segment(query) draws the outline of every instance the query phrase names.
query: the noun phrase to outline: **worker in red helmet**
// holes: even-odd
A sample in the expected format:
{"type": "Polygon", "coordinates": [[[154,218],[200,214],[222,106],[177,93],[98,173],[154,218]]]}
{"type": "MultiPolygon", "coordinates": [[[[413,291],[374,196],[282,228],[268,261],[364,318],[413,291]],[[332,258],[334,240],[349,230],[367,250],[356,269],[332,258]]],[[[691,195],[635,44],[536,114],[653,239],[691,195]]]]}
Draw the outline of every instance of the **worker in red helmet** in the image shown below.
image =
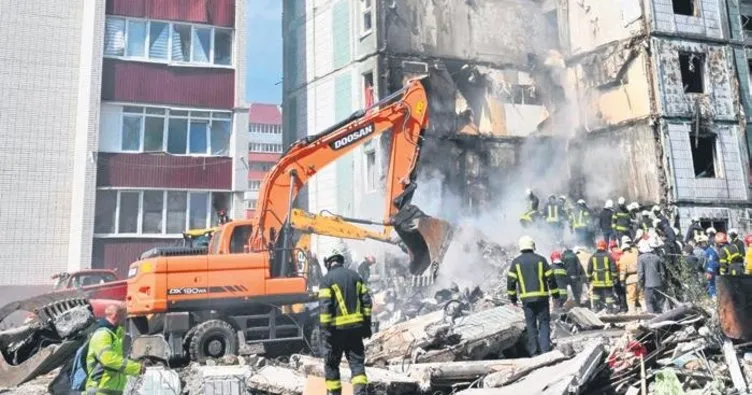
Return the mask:
{"type": "Polygon", "coordinates": [[[718,232],[715,236],[715,241],[719,252],[720,262],[720,275],[726,275],[739,276],[744,274],[745,269],[744,258],[736,245],[729,242],[726,234],[722,232],[718,232]]]}
{"type": "Polygon", "coordinates": [[[750,275],[752,275],[752,250],[750,247],[752,244],[752,234],[747,234],[744,238],[744,244],[745,242],[747,252],[746,253],[746,257],[745,262],[746,260],[745,274],[750,275]]]}
{"type": "Polygon", "coordinates": [[[609,244],[604,240],[599,240],[596,245],[597,250],[589,260],[588,265],[587,274],[592,286],[592,297],[591,299],[592,307],[596,312],[605,309],[613,311],[614,299],[614,286],[618,283],[619,279],[615,262],[607,250],[609,244]]]}
{"type": "Polygon", "coordinates": [[[558,251],[553,251],[550,256],[551,260],[553,273],[558,287],[560,297],[554,300],[556,308],[561,308],[566,300],[567,298],[567,291],[569,283],[569,279],[567,270],[562,260],[562,254],[558,251]]]}

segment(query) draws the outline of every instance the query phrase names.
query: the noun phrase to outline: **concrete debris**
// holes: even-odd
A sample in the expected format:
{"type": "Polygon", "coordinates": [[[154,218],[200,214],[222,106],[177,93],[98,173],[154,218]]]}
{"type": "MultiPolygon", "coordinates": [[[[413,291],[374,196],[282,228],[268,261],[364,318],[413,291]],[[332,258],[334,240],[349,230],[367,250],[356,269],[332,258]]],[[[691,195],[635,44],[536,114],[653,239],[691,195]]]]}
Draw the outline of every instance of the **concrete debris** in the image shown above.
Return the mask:
{"type": "MultiPolygon", "coordinates": [[[[137,378],[129,377],[124,393],[132,395],[182,395],[181,381],[178,372],[161,366],[151,366],[146,368],[143,374],[137,378]]],[[[206,394],[227,394],[238,395],[242,392],[213,392],[205,391],[206,394]]]]}
{"type": "Polygon", "coordinates": [[[302,395],[306,384],[306,380],[305,376],[300,374],[292,368],[279,366],[264,366],[247,380],[247,384],[249,389],[266,393],[278,395],[302,395]]]}
{"type": "MultiPolygon", "coordinates": [[[[370,385],[381,389],[390,394],[413,394],[417,392],[418,384],[415,379],[399,373],[385,369],[372,367],[366,367],[366,373],[370,385]]],[[[322,359],[312,357],[303,355],[292,355],[290,362],[290,366],[305,376],[324,376],[324,364],[322,359]]],[[[340,373],[341,381],[345,382],[349,382],[351,378],[351,372],[347,363],[343,361],[340,367],[340,373]]]]}

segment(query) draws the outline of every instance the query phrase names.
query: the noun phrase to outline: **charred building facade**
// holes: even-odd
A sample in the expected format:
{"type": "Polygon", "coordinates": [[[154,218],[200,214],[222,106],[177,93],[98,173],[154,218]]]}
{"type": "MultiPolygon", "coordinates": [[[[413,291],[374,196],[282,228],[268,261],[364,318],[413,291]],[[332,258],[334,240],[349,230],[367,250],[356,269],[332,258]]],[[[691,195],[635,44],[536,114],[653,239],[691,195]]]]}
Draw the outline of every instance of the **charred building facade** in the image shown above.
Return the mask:
{"type": "MultiPolygon", "coordinates": [[[[463,208],[475,211],[507,201],[522,200],[525,187],[587,199],[594,206],[619,196],[647,204],[661,203],[674,209],[684,227],[693,215],[716,227],[748,229],[749,160],[744,107],[750,107],[746,47],[745,8],[722,0],[623,0],[616,2],[592,0],[510,0],[476,1],[429,0],[381,1],[358,0],[310,1],[288,2],[285,8],[285,130],[287,143],[308,134],[314,134],[357,109],[401,87],[410,77],[427,75],[431,120],[421,159],[424,179],[440,180],[430,196],[444,195],[442,201],[459,200],[463,208]]],[[[346,215],[379,217],[372,200],[381,200],[384,145],[370,144],[318,176],[308,189],[309,210],[327,209],[346,215]]],[[[442,209],[441,204],[431,210],[448,218],[459,211],[442,209]]]]}

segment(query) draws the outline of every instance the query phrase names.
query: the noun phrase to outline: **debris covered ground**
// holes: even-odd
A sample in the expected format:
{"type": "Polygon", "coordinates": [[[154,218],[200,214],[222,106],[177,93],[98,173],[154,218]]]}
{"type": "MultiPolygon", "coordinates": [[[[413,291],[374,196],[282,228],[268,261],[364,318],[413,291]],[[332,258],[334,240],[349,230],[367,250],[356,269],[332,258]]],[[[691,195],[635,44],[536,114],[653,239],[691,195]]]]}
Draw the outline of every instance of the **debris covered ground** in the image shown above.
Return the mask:
{"type": "MultiPolygon", "coordinates": [[[[752,347],[742,339],[728,339],[721,328],[714,300],[683,302],[671,296],[683,292],[669,292],[665,314],[598,314],[585,307],[575,307],[570,303],[552,313],[552,334],[554,350],[531,358],[524,352],[525,326],[522,310],[506,301],[504,276],[510,257],[506,249],[478,241],[483,262],[477,263],[492,269],[482,283],[472,289],[451,285],[445,288],[412,287],[399,275],[375,280],[372,287],[378,308],[375,312],[380,328],[366,344],[367,372],[372,394],[629,394],[718,394],[747,393],[752,373],[752,347]]],[[[231,356],[172,369],[161,366],[148,367],[145,374],[129,383],[128,392],[135,394],[324,394],[323,360],[310,355],[294,354],[286,357],[273,359],[259,355],[231,356]]],[[[3,393],[27,395],[46,393],[47,386],[56,375],[54,371],[3,393]]],[[[343,384],[350,379],[348,364],[343,359],[341,370],[343,384]]],[[[696,299],[697,293],[689,292],[690,285],[684,284],[684,294],[696,299]]]]}

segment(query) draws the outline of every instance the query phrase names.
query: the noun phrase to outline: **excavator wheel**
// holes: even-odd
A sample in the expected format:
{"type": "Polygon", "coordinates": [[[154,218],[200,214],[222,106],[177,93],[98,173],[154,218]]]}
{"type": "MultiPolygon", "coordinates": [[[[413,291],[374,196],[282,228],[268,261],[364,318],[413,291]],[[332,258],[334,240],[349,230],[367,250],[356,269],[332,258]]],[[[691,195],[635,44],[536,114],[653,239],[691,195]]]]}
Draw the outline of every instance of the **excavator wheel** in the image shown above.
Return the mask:
{"type": "Polygon", "coordinates": [[[235,330],[229,323],[216,319],[203,322],[197,326],[190,341],[189,350],[189,354],[192,361],[203,362],[211,358],[219,358],[226,355],[237,354],[239,346],[237,336],[235,330]]]}
{"type": "Polygon", "coordinates": [[[435,277],[452,239],[454,229],[448,222],[426,215],[415,205],[406,205],[391,219],[395,230],[408,250],[411,260],[409,270],[412,275],[421,275],[430,269],[430,275],[435,277]]]}

